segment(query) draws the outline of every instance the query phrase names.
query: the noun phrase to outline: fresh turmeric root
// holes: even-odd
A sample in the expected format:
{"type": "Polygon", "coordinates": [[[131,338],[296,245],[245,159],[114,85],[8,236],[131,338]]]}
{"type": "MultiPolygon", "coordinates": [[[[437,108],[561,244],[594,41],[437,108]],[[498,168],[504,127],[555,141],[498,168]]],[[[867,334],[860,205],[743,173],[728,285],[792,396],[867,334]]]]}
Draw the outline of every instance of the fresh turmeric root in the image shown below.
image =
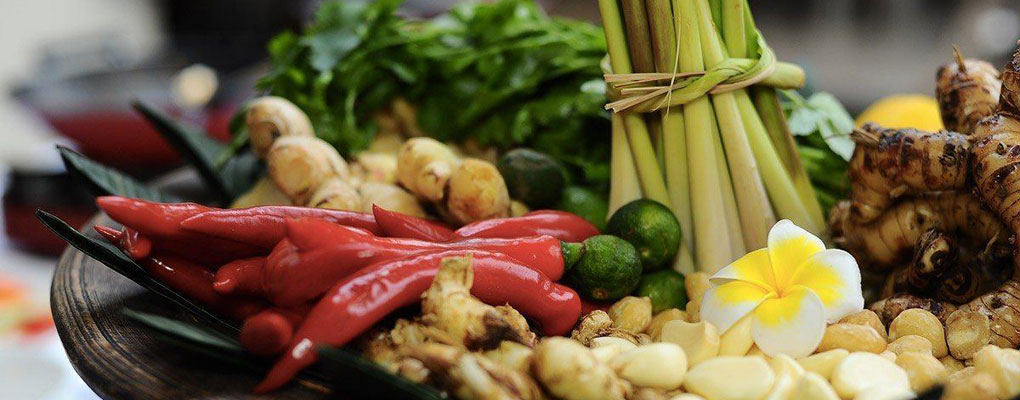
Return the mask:
{"type": "Polygon", "coordinates": [[[946,192],[917,196],[900,202],[873,221],[862,224],[852,217],[850,202],[844,201],[837,204],[830,213],[830,228],[834,242],[854,255],[861,263],[862,268],[880,271],[886,271],[909,260],[918,241],[925,232],[936,229],[946,232],[959,232],[981,242],[1003,241],[1011,235],[1004,224],[977,199],[965,192],[946,192]]]}
{"type": "Polygon", "coordinates": [[[967,176],[966,149],[968,140],[958,133],[945,131],[932,133],[911,129],[884,129],[870,122],[851,134],[858,145],[850,161],[849,173],[852,184],[851,193],[851,210],[854,219],[860,222],[869,222],[882,215],[895,199],[904,195],[958,189],[964,186],[967,176]]]}
{"type": "Polygon", "coordinates": [[[942,118],[946,129],[966,135],[970,135],[980,120],[995,113],[999,101],[1001,84],[1000,72],[990,64],[984,61],[973,59],[964,59],[958,49],[954,49],[954,61],[939,68],[937,73],[936,94],[940,107],[942,118]]]}

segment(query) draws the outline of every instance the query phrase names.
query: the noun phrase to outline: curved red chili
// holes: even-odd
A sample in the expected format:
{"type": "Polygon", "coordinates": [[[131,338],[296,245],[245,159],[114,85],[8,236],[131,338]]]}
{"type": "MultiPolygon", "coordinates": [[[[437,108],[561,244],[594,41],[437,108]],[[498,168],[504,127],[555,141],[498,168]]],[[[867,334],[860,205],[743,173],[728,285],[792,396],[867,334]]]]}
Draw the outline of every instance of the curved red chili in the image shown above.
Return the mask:
{"type": "Polygon", "coordinates": [[[141,263],[148,274],[173,289],[209,307],[213,310],[235,320],[242,320],[266,308],[263,302],[246,298],[227,296],[222,295],[213,290],[212,285],[213,274],[201,266],[178,257],[170,256],[155,256],[148,258],[141,263]]]}
{"type": "Polygon", "coordinates": [[[244,209],[226,210],[214,210],[196,215],[181,222],[180,227],[186,231],[200,233],[214,237],[231,240],[256,246],[266,249],[271,249],[286,236],[285,220],[295,218],[316,218],[326,222],[359,228],[378,234],[380,230],[372,214],[355,212],[290,206],[264,206],[244,209]]]}
{"type": "MultiPolygon", "coordinates": [[[[214,209],[194,203],[159,203],[116,196],[97,197],[97,205],[114,220],[152,241],[148,245],[163,253],[173,253],[203,264],[219,265],[239,258],[243,258],[264,254],[264,250],[245,244],[185,230],[180,227],[181,222],[196,215],[214,209]]],[[[142,244],[138,244],[137,249],[142,249],[142,244]]]]}
{"type": "Polygon", "coordinates": [[[93,228],[110,242],[117,245],[133,260],[138,261],[146,258],[152,253],[152,242],[148,238],[129,228],[125,228],[122,232],[113,228],[97,225],[93,228]]]}
{"type": "Polygon", "coordinates": [[[294,327],[299,325],[303,321],[309,310],[308,306],[297,310],[278,308],[272,308],[264,310],[246,319],[239,332],[239,340],[243,348],[253,354],[261,356],[275,356],[286,349],[292,338],[294,327]]]}
{"type": "Polygon", "coordinates": [[[359,230],[314,219],[288,220],[288,238],[294,247],[278,247],[267,259],[264,277],[264,286],[267,298],[275,304],[286,306],[311,301],[327,291],[333,284],[364,267],[373,263],[406,257],[411,255],[444,250],[478,250],[505,254],[531,268],[541,272],[555,281],[562,276],[564,269],[564,248],[559,240],[546,236],[512,239],[468,239],[456,242],[438,243],[408,239],[372,237],[359,230]]]}
{"type": "Polygon", "coordinates": [[[442,223],[387,210],[373,204],[373,214],[383,236],[390,237],[415,239],[427,241],[440,242],[448,240],[453,235],[453,230],[442,223]]]}
{"type": "Polygon", "coordinates": [[[316,361],[316,347],[320,345],[343,346],[396,309],[416,303],[431,284],[438,271],[443,258],[471,255],[473,259],[474,279],[471,293],[487,304],[508,304],[536,322],[545,335],[560,335],[568,333],[580,316],[580,297],[571,289],[555,283],[541,273],[525,266],[503,254],[469,250],[432,253],[372,265],[336,284],[311,311],[295,334],[287,351],[256,389],[256,393],[264,393],[279,387],[291,379],[296,373],[316,361]]]}
{"type": "Polygon", "coordinates": [[[263,281],[262,277],[266,261],[266,257],[254,257],[233,261],[221,267],[216,271],[214,278],[213,285],[214,290],[222,294],[242,295],[253,296],[259,296],[264,294],[263,281]]]}
{"type": "Polygon", "coordinates": [[[589,237],[600,234],[599,230],[592,224],[583,218],[568,212],[553,210],[538,210],[519,217],[493,219],[477,221],[462,227],[455,231],[452,236],[453,241],[459,238],[513,238],[546,235],[568,242],[581,242],[589,237]]]}

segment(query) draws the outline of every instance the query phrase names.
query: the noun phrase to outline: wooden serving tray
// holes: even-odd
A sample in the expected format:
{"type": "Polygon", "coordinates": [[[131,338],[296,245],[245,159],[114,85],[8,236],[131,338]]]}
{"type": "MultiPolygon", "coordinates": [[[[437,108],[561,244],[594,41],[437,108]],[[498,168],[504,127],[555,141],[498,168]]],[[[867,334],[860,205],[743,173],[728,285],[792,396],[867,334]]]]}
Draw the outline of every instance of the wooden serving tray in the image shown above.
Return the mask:
{"type": "MultiPolygon", "coordinates": [[[[264,397],[252,395],[251,390],[262,376],[162,340],[155,331],[127,318],[121,311],[126,306],[139,311],[163,315],[171,318],[201,323],[171,302],[146,290],[72,247],[68,247],[59,259],[51,289],[51,307],[58,334],[74,368],[90,388],[104,399],[217,399],[221,398],[254,399],[313,399],[330,397],[326,390],[311,382],[301,381],[264,397]]],[[[91,230],[93,225],[99,223],[115,226],[104,215],[94,219],[85,229],[91,230]]]]}

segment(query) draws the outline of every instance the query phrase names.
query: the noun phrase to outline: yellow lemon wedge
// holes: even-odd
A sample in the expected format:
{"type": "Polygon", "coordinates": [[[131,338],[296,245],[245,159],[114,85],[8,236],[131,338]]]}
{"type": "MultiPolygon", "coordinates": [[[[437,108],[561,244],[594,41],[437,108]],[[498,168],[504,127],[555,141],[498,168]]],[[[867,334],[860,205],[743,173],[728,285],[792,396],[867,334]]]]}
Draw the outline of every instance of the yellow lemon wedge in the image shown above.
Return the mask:
{"type": "Polygon", "coordinates": [[[893,95],[882,98],[870,105],[857,118],[855,122],[858,127],[868,122],[874,122],[886,128],[912,128],[929,131],[937,131],[944,128],[937,101],[930,96],[915,94],[905,94],[901,95],[893,95]]]}

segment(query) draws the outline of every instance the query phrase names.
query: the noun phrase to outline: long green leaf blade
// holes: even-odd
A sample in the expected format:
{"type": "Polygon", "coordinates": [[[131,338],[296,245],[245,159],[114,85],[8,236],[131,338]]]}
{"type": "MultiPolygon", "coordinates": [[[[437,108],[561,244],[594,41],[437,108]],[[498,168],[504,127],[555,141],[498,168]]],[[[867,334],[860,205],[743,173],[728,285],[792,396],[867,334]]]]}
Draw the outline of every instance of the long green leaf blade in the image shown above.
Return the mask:
{"type": "Polygon", "coordinates": [[[154,189],[114,169],[101,164],[71,149],[58,145],[57,149],[68,172],[84,185],[94,196],[115,195],[161,202],[176,202],[182,200],[176,196],[154,189]]]}

